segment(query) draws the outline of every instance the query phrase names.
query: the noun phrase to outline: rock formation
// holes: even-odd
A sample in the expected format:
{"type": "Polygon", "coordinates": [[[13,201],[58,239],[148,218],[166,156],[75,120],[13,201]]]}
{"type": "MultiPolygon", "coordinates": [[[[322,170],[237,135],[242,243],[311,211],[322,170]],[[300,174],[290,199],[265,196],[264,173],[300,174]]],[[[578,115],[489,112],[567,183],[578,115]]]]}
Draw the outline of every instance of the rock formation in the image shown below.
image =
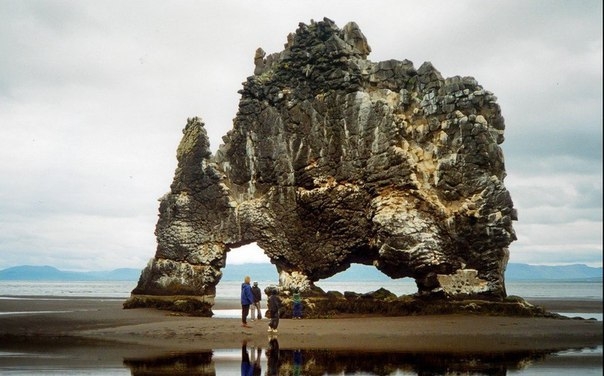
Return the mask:
{"type": "Polygon", "coordinates": [[[203,122],[197,118],[189,119],[177,151],[178,165],[170,191],[160,201],[156,253],[142,274],[127,306],[153,305],[179,309],[200,303],[211,307],[228,250],[256,241],[279,271],[281,289],[312,290],[313,283],[345,270],[353,263],[373,265],[391,278],[414,277],[419,296],[480,297],[496,300],[506,297],[504,277],[509,245],[515,238],[512,222],[517,217],[510,195],[504,186],[505,168],[500,144],[504,141],[504,121],[495,96],[469,77],[444,78],[428,61],[416,69],[409,60],[373,62],[366,58],[371,50],[359,27],[352,21],[340,29],[329,18],[319,22],[301,23],[295,33],[288,36],[284,51],[268,55],[261,49],[256,50],[254,74],[243,83],[238,112],[232,129],[223,137],[224,143],[213,156],[203,122]]]}

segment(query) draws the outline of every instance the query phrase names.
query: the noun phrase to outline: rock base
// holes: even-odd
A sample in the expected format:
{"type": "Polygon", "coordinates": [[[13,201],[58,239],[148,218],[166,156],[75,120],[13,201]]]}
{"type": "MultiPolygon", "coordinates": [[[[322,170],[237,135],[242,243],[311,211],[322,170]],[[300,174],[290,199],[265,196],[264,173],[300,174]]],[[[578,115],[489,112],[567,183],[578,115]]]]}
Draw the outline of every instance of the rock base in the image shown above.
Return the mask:
{"type": "MultiPolygon", "coordinates": [[[[326,292],[313,291],[303,296],[303,318],[331,318],[349,315],[386,316],[435,315],[440,314],[473,314],[497,316],[546,317],[566,319],[567,317],[546,311],[543,307],[533,305],[522,298],[517,296],[510,296],[498,300],[476,297],[469,297],[465,299],[436,298],[432,296],[404,295],[399,297],[384,288],[373,292],[363,294],[352,292],[341,293],[332,291],[326,292]]],[[[142,308],[154,308],[191,316],[212,317],[213,299],[207,300],[189,296],[168,296],[134,295],[123,304],[123,309],[142,308]]],[[[281,296],[282,306],[280,312],[280,318],[293,318],[293,302],[291,296],[285,293],[281,296]]],[[[268,311],[264,314],[268,318],[268,311]]]]}
{"type": "Polygon", "coordinates": [[[153,308],[175,312],[193,316],[205,317],[209,317],[213,316],[212,308],[213,304],[213,298],[210,302],[204,299],[196,296],[164,296],[142,295],[132,295],[123,305],[123,309],[144,308],[153,308]]]}
{"type": "MultiPolygon", "coordinates": [[[[329,292],[323,297],[308,297],[304,299],[303,318],[327,318],[345,315],[401,316],[467,313],[500,316],[542,317],[563,318],[564,316],[548,312],[540,306],[535,306],[519,297],[511,296],[499,301],[476,299],[466,299],[452,300],[444,298],[426,298],[414,296],[408,296],[381,298],[374,297],[370,294],[340,293],[329,292]]],[[[293,303],[289,298],[282,299],[283,307],[281,311],[281,318],[291,318],[293,303]]]]}

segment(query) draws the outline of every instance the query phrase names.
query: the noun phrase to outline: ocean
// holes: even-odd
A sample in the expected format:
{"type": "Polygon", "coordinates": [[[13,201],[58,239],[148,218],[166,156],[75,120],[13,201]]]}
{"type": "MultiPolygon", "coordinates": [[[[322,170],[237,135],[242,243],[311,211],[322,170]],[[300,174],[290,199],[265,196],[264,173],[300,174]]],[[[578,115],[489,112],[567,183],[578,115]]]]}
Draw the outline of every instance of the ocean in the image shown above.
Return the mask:
{"type": "MultiPolygon", "coordinates": [[[[80,282],[42,281],[0,281],[0,297],[9,298],[33,296],[42,297],[47,296],[73,298],[125,299],[130,296],[130,292],[136,287],[136,281],[84,281],[80,282]]],[[[567,281],[513,281],[505,283],[508,295],[520,296],[526,299],[537,298],[570,299],[602,301],[603,297],[603,282],[567,281]]],[[[378,282],[374,281],[344,282],[320,282],[316,285],[326,291],[352,291],[360,293],[365,293],[377,290],[382,287],[394,293],[398,296],[412,294],[417,291],[415,284],[410,278],[397,281],[378,282]]],[[[239,299],[241,282],[237,281],[221,281],[217,287],[217,299],[239,299]]],[[[602,313],[572,313],[572,316],[596,319],[602,321],[602,313]]],[[[238,311],[223,310],[215,312],[217,317],[237,317],[238,311]]],[[[278,283],[275,281],[258,281],[261,288],[268,285],[278,283]]]]}
{"type": "MultiPolygon", "coordinates": [[[[117,298],[127,298],[136,286],[137,281],[74,281],[0,281],[0,296],[40,296],[73,297],[117,298]]],[[[602,286],[602,282],[595,282],[555,280],[551,281],[511,281],[506,283],[507,295],[515,295],[527,298],[548,298],[571,299],[603,300],[602,286]]],[[[383,287],[398,295],[412,294],[417,291],[415,284],[410,278],[397,281],[381,282],[377,281],[339,282],[326,282],[320,281],[316,284],[325,291],[354,291],[360,293],[371,292],[383,287]]],[[[241,281],[221,281],[217,287],[217,298],[239,298],[241,281]]],[[[277,284],[277,281],[259,281],[260,287],[277,284]]]]}

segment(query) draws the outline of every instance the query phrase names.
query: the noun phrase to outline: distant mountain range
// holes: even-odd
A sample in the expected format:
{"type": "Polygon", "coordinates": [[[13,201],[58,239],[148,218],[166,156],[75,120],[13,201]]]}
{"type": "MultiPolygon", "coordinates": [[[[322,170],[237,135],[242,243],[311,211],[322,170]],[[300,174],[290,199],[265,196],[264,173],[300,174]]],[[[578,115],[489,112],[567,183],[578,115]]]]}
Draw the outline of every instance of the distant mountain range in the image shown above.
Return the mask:
{"type": "Polygon", "coordinates": [[[26,265],[8,268],[0,271],[0,280],[14,280],[37,281],[121,281],[138,280],[141,271],[140,269],[122,268],[109,271],[99,271],[83,272],[63,271],[51,266],[35,266],[26,265]]]}
{"type": "Polygon", "coordinates": [[[602,281],[603,275],[603,267],[590,267],[583,264],[578,264],[559,266],[531,265],[516,263],[509,263],[505,274],[506,280],[585,280],[602,281]]]}
{"type": "MultiPolygon", "coordinates": [[[[71,271],[63,271],[51,266],[33,266],[23,265],[0,270],[0,280],[43,281],[137,281],[142,269],[124,268],[107,271],[75,272],[71,271]]],[[[534,265],[509,263],[505,275],[507,281],[524,280],[528,281],[545,280],[602,281],[603,267],[591,267],[581,264],[557,266],[534,265]]],[[[257,263],[255,264],[229,265],[223,269],[222,281],[241,281],[245,275],[250,275],[254,280],[265,281],[278,280],[278,276],[274,265],[267,263],[257,263]]],[[[392,280],[373,267],[355,264],[345,272],[336,275],[326,280],[335,282],[358,281],[387,281],[392,280]]]]}

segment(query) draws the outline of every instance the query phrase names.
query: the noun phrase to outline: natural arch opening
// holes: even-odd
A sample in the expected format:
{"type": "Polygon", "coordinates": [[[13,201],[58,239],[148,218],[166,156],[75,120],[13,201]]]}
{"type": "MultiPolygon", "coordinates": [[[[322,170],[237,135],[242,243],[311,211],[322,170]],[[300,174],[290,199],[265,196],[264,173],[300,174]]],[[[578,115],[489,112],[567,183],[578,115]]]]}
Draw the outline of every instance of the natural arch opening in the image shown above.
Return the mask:
{"type": "Polygon", "coordinates": [[[326,292],[331,291],[337,291],[341,293],[349,292],[362,293],[360,294],[376,291],[383,288],[399,296],[404,295],[411,295],[418,292],[416,281],[412,278],[408,278],[392,279],[373,266],[361,264],[352,264],[348,269],[331,277],[317,281],[314,285],[326,292]]]}
{"type": "Polygon", "coordinates": [[[270,284],[275,285],[279,284],[278,274],[275,265],[271,264],[270,259],[255,242],[231,249],[226,253],[226,262],[225,266],[222,270],[223,275],[220,281],[216,286],[216,305],[219,310],[223,306],[232,309],[240,308],[240,296],[241,286],[245,276],[250,276],[252,281],[257,281],[261,289],[270,284]]]}

